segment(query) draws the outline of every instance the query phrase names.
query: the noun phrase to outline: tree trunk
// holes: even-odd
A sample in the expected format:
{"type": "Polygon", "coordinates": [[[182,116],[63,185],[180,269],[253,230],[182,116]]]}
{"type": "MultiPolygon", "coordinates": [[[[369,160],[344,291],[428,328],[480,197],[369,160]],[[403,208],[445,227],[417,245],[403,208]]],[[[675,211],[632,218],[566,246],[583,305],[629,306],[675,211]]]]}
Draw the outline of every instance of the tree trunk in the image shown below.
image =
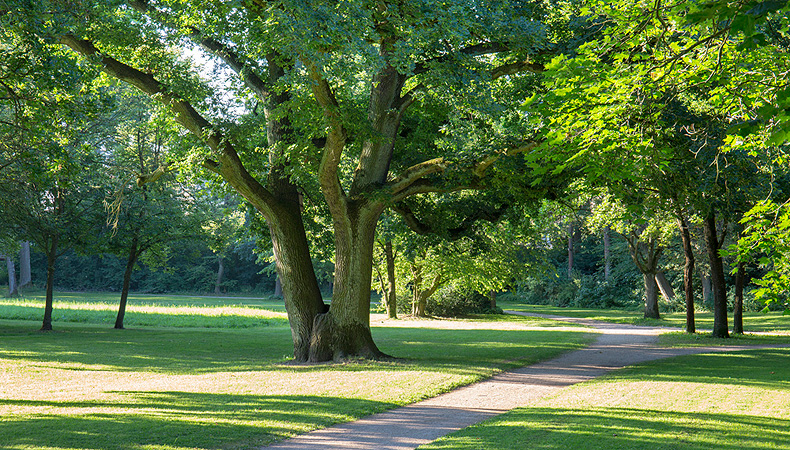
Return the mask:
{"type": "Polygon", "coordinates": [[[332,302],[329,311],[316,317],[309,358],[310,361],[340,360],[351,356],[375,359],[385,356],[374,343],[370,330],[370,299],[373,257],[373,247],[376,224],[383,207],[379,205],[371,205],[362,202],[347,202],[348,213],[346,223],[339,223],[335,218],[335,240],[336,246],[335,281],[332,302]]]}
{"type": "Polygon", "coordinates": [[[119,306],[114,327],[116,329],[124,329],[124,320],[131,277],[136,261],[139,256],[138,243],[137,237],[134,237],[129,252],[125,269],[119,306]]]}
{"type": "Polygon", "coordinates": [[[18,283],[18,287],[21,288],[25,287],[31,284],[32,279],[31,278],[30,253],[30,242],[24,240],[21,245],[19,256],[20,275],[18,283]]]}
{"type": "Polygon", "coordinates": [[[654,273],[643,273],[643,277],[645,288],[645,307],[644,318],[650,318],[659,319],[660,317],[658,306],[658,287],[656,282],[654,273]]]}
{"type": "Polygon", "coordinates": [[[733,334],[744,334],[743,321],[743,290],[745,282],[745,264],[742,262],[738,262],[737,271],[735,281],[735,298],[733,316],[733,334]]]}
{"type": "Polygon", "coordinates": [[[573,224],[569,222],[568,227],[568,259],[567,274],[569,279],[571,279],[573,274],[574,259],[573,236],[573,224]]]}
{"type": "Polygon", "coordinates": [[[397,319],[397,294],[396,289],[395,266],[394,253],[391,239],[387,240],[385,244],[386,271],[387,273],[387,284],[385,293],[386,297],[385,303],[387,311],[388,317],[392,319],[397,319]]]}
{"type": "Polygon", "coordinates": [[[291,329],[294,346],[294,357],[296,361],[303,362],[309,359],[314,323],[318,315],[327,312],[328,307],[324,304],[314,270],[307,240],[301,217],[299,201],[282,205],[282,211],[274,218],[267,218],[272,238],[276,265],[291,329]]]}
{"type": "Polygon", "coordinates": [[[416,317],[425,317],[425,304],[421,301],[422,297],[422,267],[414,263],[410,263],[410,269],[412,273],[412,315],[416,317]]]}
{"type": "Polygon", "coordinates": [[[655,276],[656,282],[663,297],[668,301],[674,300],[675,294],[673,289],[671,285],[666,278],[663,272],[657,272],[655,276]]]}
{"type": "Polygon", "coordinates": [[[702,287],[702,297],[704,303],[710,300],[712,296],[712,290],[711,279],[709,275],[701,272],[700,276],[702,287]]]}
{"type": "Polygon", "coordinates": [[[224,257],[220,254],[217,255],[218,265],[217,275],[214,292],[216,296],[222,294],[221,287],[222,282],[224,273],[224,257]]]}
{"type": "Polygon", "coordinates": [[[274,290],[273,297],[278,298],[282,298],[283,296],[281,279],[280,279],[279,275],[276,274],[275,285],[274,290]]]}
{"type": "Polygon", "coordinates": [[[678,216],[678,223],[680,228],[685,261],[684,266],[684,291],[686,307],[686,324],[685,331],[688,333],[696,333],[695,322],[694,292],[693,290],[693,279],[695,259],[692,246],[690,232],[688,224],[684,217],[678,216]]]}
{"type": "Polygon", "coordinates": [[[710,262],[711,278],[713,290],[714,310],[714,322],[712,336],[720,338],[729,338],[727,312],[727,307],[726,288],[724,275],[723,262],[719,250],[721,246],[717,233],[715,213],[711,211],[703,222],[706,245],[710,262]]]}
{"type": "Polygon", "coordinates": [[[490,307],[492,310],[496,310],[497,306],[497,302],[496,298],[497,294],[496,291],[492,290],[489,293],[490,307]]]}
{"type": "Polygon", "coordinates": [[[18,286],[16,282],[16,272],[14,260],[11,256],[6,256],[5,259],[6,259],[8,274],[9,297],[13,297],[18,296],[18,286]]]}
{"type": "Polygon", "coordinates": [[[46,249],[47,265],[47,272],[46,291],[44,317],[42,324],[41,331],[52,331],[53,295],[54,280],[55,270],[55,266],[57,255],[59,236],[56,234],[51,237],[50,246],[46,249]]]}
{"type": "Polygon", "coordinates": [[[610,250],[611,245],[610,228],[609,226],[605,226],[603,229],[604,258],[604,280],[608,282],[611,277],[611,268],[612,264],[610,250]]]}

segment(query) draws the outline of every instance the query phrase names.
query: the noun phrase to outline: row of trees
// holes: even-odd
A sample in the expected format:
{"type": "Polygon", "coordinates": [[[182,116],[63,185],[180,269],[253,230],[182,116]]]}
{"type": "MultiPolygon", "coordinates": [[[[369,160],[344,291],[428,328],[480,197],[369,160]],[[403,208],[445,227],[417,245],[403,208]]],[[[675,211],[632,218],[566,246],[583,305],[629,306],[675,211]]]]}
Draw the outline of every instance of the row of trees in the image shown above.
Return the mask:
{"type": "MultiPolygon", "coordinates": [[[[499,222],[510,211],[528,210],[546,199],[562,197],[573,179],[574,191],[611,206],[607,215],[628,240],[649,294],[646,315],[656,315],[653,298],[656,265],[667,217],[675,217],[681,229],[694,217],[699,217],[706,236],[715,296],[715,336],[728,335],[721,245],[725,222],[733,222],[759,198],[780,196],[781,156],[785,143],[787,5],[785,1],[682,2],[479,2],[453,0],[438,6],[417,1],[270,2],[265,0],[223,2],[148,0],[67,3],[51,0],[34,3],[10,1],[2,13],[4,40],[15,43],[18,59],[43,80],[63,80],[58,71],[72,79],[112,79],[134,86],[155,101],[182,130],[164,129],[165,136],[178,142],[168,160],[152,160],[137,167],[139,185],[147,186],[174,167],[206,170],[245,198],[260,214],[268,227],[290,321],[296,360],[320,361],[351,356],[382,357],[369,332],[369,305],[376,236],[383,214],[396,214],[413,231],[457,240],[474,235],[475,222],[499,222]],[[312,255],[324,251],[329,238],[335,262],[332,306],[323,303],[312,255]],[[209,81],[183,55],[198,48],[221,70],[209,81]]],[[[416,303],[443,278],[441,267],[429,275],[425,260],[453,245],[418,241],[407,257],[416,303]]],[[[18,153],[15,159],[60,175],[89,162],[49,165],[18,153]]],[[[69,199],[54,185],[49,206],[54,212],[69,199]]],[[[85,96],[76,96],[68,114],[80,114],[85,96]]],[[[62,143],[85,141],[69,134],[55,127],[62,143]]],[[[46,128],[31,134],[49,137],[55,130],[46,128]]],[[[54,91],[39,83],[34,94],[54,91]]],[[[391,240],[382,232],[385,254],[391,240]]],[[[53,106],[54,117],[65,112],[53,106]]]]}

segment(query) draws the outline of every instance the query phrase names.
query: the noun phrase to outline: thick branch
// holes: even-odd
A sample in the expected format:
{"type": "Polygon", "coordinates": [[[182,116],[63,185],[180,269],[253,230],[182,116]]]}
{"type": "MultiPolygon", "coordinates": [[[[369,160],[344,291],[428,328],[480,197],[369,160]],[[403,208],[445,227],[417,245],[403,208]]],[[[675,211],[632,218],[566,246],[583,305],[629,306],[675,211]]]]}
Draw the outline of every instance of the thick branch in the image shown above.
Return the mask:
{"type": "MultiPolygon", "coordinates": [[[[222,43],[212,38],[208,37],[200,30],[192,25],[185,28],[189,37],[210,53],[224,61],[243,81],[248,88],[252,90],[259,99],[263,100],[269,96],[267,83],[255,73],[254,68],[248,63],[243,62],[239,55],[222,43]]],[[[164,26],[174,29],[179,29],[179,26],[169,18],[167,14],[151,6],[147,0],[131,0],[127,3],[136,10],[148,15],[164,26]]]]}
{"type": "Polygon", "coordinates": [[[169,107],[176,114],[176,121],[193,134],[204,141],[210,148],[219,154],[219,163],[211,164],[205,161],[204,165],[219,173],[242,195],[259,209],[267,209],[277,203],[273,197],[244,167],[233,145],[218,132],[212,128],[209,122],[186,101],[176,96],[150,74],[141,71],[103,54],[97,49],[91,41],[78,39],[70,34],[61,38],[61,43],[71,48],[76,52],[88,58],[99,58],[103,71],[109,75],[134,86],[169,107]]]}
{"type": "Polygon", "coordinates": [[[346,213],[344,206],[346,197],[339,180],[339,165],[346,142],[347,133],[343,125],[339,110],[339,105],[329,84],[312,64],[306,64],[312,82],[312,90],[317,102],[322,108],[329,127],[326,141],[319,169],[319,181],[333,215],[339,212],[346,213]]]}
{"type": "Polygon", "coordinates": [[[504,204],[495,208],[489,205],[484,205],[462,220],[459,225],[445,230],[436,228],[420,220],[407,204],[398,204],[391,208],[402,217],[409,228],[416,233],[421,235],[432,234],[442,234],[446,233],[447,238],[451,240],[456,240],[464,236],[469,229],[473,226],[475,222],[482,220],[494,223],[498,221],[505,213],[510,208],[510,204],[504,204]]]}
{"type": "Polygon", "coordinates": [[[519,73],[526,72],[541,73],[545,71],[545,67],[543,64],[525,61],[505,64],[495,68],[491,73],[492,78],[495,79],[508,75],[513,75],[519,73]]]}

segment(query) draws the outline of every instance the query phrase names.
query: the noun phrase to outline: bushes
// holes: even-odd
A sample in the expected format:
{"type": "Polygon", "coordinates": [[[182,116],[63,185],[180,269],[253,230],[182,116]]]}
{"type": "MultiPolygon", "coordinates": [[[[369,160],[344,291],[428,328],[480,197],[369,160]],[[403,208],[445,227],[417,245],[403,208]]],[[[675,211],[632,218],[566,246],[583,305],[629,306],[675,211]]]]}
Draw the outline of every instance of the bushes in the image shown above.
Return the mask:
{"type": "MultiPolygon", "coordinates": [[[[430,316],[447,317],[460,317],[475,314],[501,314],[504,312],[499,308],[492,309],[489,297],[473,291],[459,287],[447,286],[440,289],[432,296],[427,300],[426,309],[426,314],[430,316]]],[[[399,314],[411,314],[412,310],[412,297],[409,295],[398,295],[397,299],[398,311],[399,314]]]]}
{"type": "Polygon", "coordinates": [[[581,275],[577,278],[569,279],[565,277],[553,277],[533,278],[520,285],[516,295],[523,303],[564,307],[595,308],[626,308],[640,305],[642,300],[641,277],[637,276],[625,276],[618,280],[614,280],[610,282],[602,281],[598,275],[581,275]]]}

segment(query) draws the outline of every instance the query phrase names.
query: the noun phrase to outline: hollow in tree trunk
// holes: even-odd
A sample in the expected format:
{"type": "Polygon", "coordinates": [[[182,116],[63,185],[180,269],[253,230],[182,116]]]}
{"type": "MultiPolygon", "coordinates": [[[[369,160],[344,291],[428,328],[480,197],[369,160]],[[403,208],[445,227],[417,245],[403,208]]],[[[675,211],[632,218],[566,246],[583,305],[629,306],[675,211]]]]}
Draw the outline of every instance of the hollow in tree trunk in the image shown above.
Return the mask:
{"type": "Polygon", "coordinates": [[[722,258],[719,252],[721,245],[717,232],[715,213],[711,211],[703,221],[703,225],[707,249],[710,262],[711,280],[712,284],[714,308],[714,322],[712,336],[720,338],[729,338],[727,311],[727,307],[726,288],[722,258]]]}

